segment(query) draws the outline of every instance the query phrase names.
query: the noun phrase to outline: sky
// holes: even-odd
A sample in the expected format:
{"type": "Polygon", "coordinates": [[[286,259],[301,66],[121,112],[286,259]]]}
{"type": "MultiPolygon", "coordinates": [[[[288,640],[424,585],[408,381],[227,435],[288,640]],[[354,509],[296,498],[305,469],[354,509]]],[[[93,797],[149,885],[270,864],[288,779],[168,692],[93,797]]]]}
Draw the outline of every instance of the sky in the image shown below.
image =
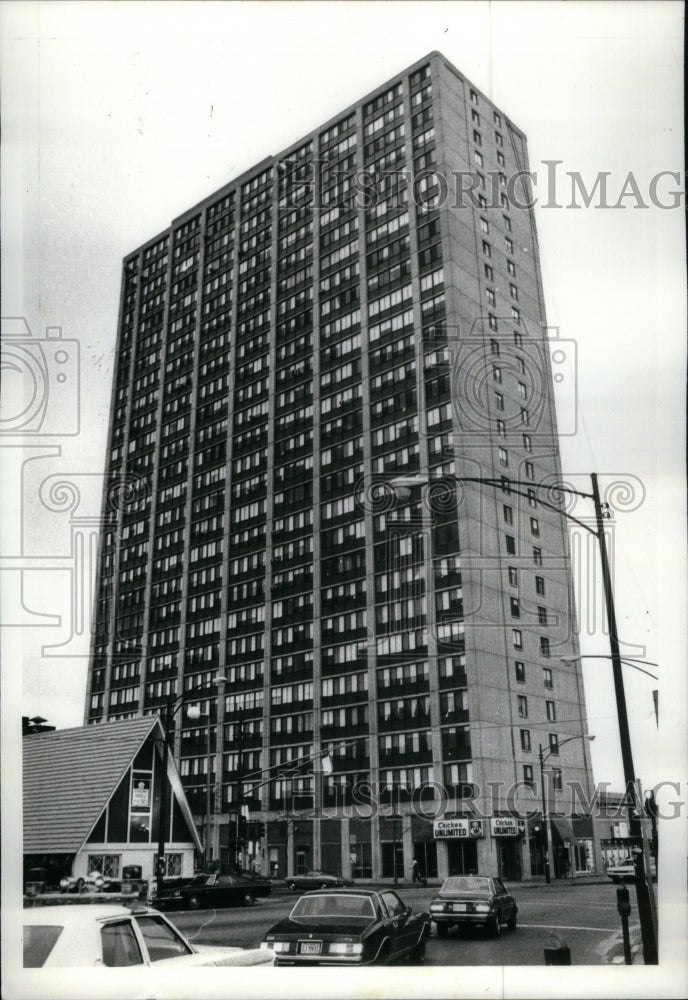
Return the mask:
{"type": "MultiPolygon", "coordinates": [[[[686,732],[684,453],[685,296],[684,201],[671,193],[683,189],[682,4],[659,2],[299,3],[2,3],[2,152],[3,297],[3,336],[31,354],[40,340],[53,377],[45,417],[36,416],[29,435],[0,434],[2,474],[3,713],[42,715],[60,728],[82,724],[88,651],[89,577],[100,508],[99,487],[104,465],[122,257],[166,227],[176,216],[266,156],[275,154],[427,53],[438,49],[526,132],[538,201],[536,212],[548,321],[565,344],[566,376],[558,394],[564,479],[586,491],[592,470],[614,487],[615,513],[611,529],[614,590],[623,653],[658,665],[659,682],[627,666],[624,673],[636,770],[646,787],[661,781],[684,781],[686,732]],[[596,196],[587,207],[571,196],[572,173],[591,191],[602,172],[607,176],[606,208],[596,196]],[[61,327],[67,378],[58,384],[55,337],[46,338],[46,327],[61,327]],[[652,689],[659,688],[661,731],[657,734],[652,689]]],[[[583,660],[594,778],[623,787],[609,659],[583,660]]],[[[589,553],[576,568],[583,654],[607,656],[610,644],[601,627],[598,571],[589,553]]],[[[591,516],[583,501],[576,514],[591,516]]]]}

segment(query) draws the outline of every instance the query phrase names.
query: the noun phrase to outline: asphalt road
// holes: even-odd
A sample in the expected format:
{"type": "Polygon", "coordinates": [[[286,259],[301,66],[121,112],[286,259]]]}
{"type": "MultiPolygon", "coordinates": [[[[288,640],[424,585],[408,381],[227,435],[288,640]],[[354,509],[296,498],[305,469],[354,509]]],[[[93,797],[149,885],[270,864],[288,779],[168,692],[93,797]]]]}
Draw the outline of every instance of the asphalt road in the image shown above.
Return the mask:
{"type": "MultiPolygon", "coordinates": [[[[445,939],[439,941],[434,930],[426,951],[425,966],[544,965],[544,948],[557,945],[550,937],[553,933],[570,948],[572,965],[605,964],[618,960],[620,921],[616,908],[616,890],[612,883],[576,885],[554,883],[550,886],[524,887],[512,886],[519,907],[518,928],[514,933],[504,930],[499,940],[478,929],[460,933],[453,929],[445,939]]],[[[292,892],[257,901],[253,907],[195,911],[170,911],[171,918],[191,939],[201,943],[257,947],[268,928],[288,913],[298,895],[292,892]]],[[[436,889],[399,885],[398,891],[403,900],[415,910],[426,909],[436,889]]],[[[631,916],[631,932],[638,921],[634,911],[631,916]]]]}

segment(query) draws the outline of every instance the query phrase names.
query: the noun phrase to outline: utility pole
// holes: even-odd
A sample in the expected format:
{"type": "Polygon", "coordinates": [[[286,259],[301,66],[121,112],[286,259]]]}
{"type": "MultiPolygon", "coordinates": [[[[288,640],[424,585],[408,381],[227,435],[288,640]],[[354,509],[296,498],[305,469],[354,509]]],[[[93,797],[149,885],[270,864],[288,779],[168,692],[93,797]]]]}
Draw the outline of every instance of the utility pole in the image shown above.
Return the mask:
{"type": "MultiPolygon", "coordinates": [[[[608,505],[601,502],[597,473],[592,473],[591,478],[606,609],[608,622],[614,684],[625,786],[631,835],[644,840],[641,822],[642,806],[639,799],[633,762],[620,652],[612,586],[606,543],[604,520],[609,516],[608,505]]],[[[642,851],[636,855],[635,867],[636,871],[635,882],[645,964],[658,964],[656,917],[651,885],[647,881],[651,874],[646,872],[642,851]]]]}

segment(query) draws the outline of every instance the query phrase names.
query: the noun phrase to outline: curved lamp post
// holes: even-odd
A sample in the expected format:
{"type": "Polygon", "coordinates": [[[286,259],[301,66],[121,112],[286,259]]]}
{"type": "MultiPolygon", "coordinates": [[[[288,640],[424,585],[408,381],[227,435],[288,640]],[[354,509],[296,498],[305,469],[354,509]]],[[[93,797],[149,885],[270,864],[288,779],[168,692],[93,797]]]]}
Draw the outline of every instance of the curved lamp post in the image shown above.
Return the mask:
{"type": "MultiPolygon", "coordinates": [[[[618,723],[630,830],[634,836],[640,833],[640,814],[642,807],[637,793],[629,727],[611,576],[603,521],[611,517],[609,504],[601,501],[597,473],[591,473],[591,493],[558,484],[542,484],[505,478],[458,476],[452,474],[439,476],[435,481],[449,480],[458,483],[471,482],[502,490],[506,487],[515,494],[529,499],[529,493],[512,487],[524,487],[529,490],[546,489],[552,494],[558,493],[578,496],[592,501],[594,505],[596,528],[592,528],[584,522],[537,495],[537,502],[542,506],[577,524],[595,537],[598,541],[609,636],[618,723]]],[[[643,877],[637,876],[636,882],[645,964],[657,964],[656,932],[653,923],[647,919],[647,885],[643,877]]],[[[433,480],[427,476],[403,476],[390,479],[391,488],[399,491],[429,484],[433,480]]]]}

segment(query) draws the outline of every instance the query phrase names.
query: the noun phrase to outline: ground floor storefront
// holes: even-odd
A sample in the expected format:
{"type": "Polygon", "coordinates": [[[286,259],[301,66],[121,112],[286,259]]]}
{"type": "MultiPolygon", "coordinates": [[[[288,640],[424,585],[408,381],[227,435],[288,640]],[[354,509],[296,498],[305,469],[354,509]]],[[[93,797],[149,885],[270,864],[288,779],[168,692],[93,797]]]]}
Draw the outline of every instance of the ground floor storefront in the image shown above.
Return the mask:
{"type": "MultiPolygon", "coordinates": [[[[456,814],[433,820],[410,812],[393,815],[358,816],[266,815],[261,819],[251,819],[243,829],[230,822],[219,827],[219,868],[228,870],[237,864],[276,878],[286,878],[313,870],[331,871],[353,879],[407,880],[416,878],[442,879],[450,875],[477,873],[498,876],[511,882],[542,876],[548,840],[542,820],[505,815],[481,818],[456,814]]],[[[594,873],[597,867],[590,822],[584,818],[568,821],[552,818],[550,829],[551,873],[556,879],[594,873]]]]}

